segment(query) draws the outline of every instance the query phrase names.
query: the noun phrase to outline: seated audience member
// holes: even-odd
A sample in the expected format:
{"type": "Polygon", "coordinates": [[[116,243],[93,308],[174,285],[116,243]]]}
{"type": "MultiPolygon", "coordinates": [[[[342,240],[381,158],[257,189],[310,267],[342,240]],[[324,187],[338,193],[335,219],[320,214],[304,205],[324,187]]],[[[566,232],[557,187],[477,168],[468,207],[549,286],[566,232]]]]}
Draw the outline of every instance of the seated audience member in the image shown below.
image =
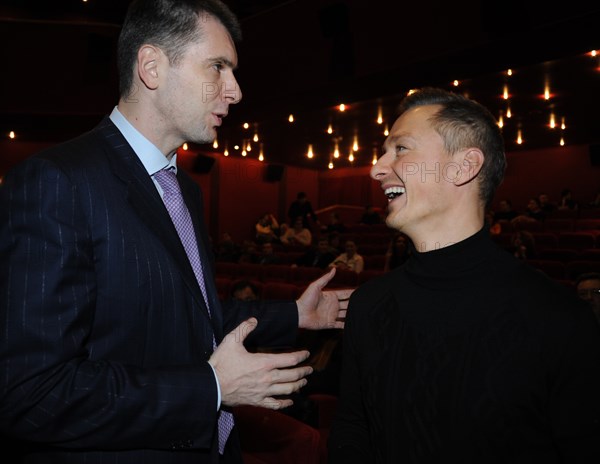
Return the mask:
{"type": "Polygon", "coordinates": [[[577,202],[573,199],[572,195],[572,191],[569,189],[565,189],[561,192],[561,196],[560,203],[557,209],[564,210],[577,210],[579,206],[577,202]]]}
{"type": "Polygon", "coordinates": [[[303,221],[302,217],[298,216],[294,221],[292,227],[288,228],[285,233],[280,237],[282,244],[287,245],[298,245],[307,247],[311,245],[312,241],[312,235],[310,230],[303,225],[303,221]]]}
{"type": "Polygon", "coordinates": [[[582,299],[588,302],[598,321],[600,323],[600,272],[591,272],[582,274],[576,279],[576,287],[577,295],[582,299]]]}
{"type": "Polygon", "coordinates": [[[341,234],[338,232],[332,232],[328,234],[329,248],[330,252],[336,256],[344,252],[344,249],[341,242],[341,234]]]}
{"type": "Polygon", "coordinates": [[[339,214],[336,212],[331,212],[330,217],[330,222],[326,225],[321,228],[321,232],[326,233],[336,232],[340,233],[344,233],[347,229],[341,220],[339,214]]]}
{"type": "Polygon", "coordinates": [[[378,224],[382,223],[382,219],[380,214],[376,211],[374,209],[372,205],[367,205],[363,214],[359,222],[360,224],[364,224],[369,225],[378,224]]]}
{"type": "Polygon", "coordinates": [[[323,236],[318,239],[316,247],[312,247],[299,257],[292,266],[311,267],[315,267],[323,269],[326,269],[330,263],[334,260],[338,253],[331,252],[328,237],[323,236]]]}
{"type": "Polygon", "coordinates": [[[257,245],[254,241],[250,240],[244,240],[242,243],[241,250],[238,261],[240,263],[258,263],[259,259],[259,254],[257,249],[257,245]]]}
{"type": "Polygon", "coordinates": [[[520,259],[536,259],[537,255],[534,236],[528,231],[517,231],[512,237],[512,248],[514,256],[520,259]]]}
{"type": "Polygon", "coordinates": [[[261,244],[265,242],[275,242],[279,241],[279,224],[277,220],[273,214],[269,213],[265,213],[265,214],[261,216],[255,225],[256,237],[257,243],[261,244]]]}
{"type": "Polygon", "coordinates": [[[281,259],[279,255],[275,251],[272,242],[264,242],[261,247],[261,253],[258,258],[258,264],[277,264],[281,263],[281,259]]]}
{"type": "Polygon", "coordinates": [[[528,222],[544,222],[546,215],[542,210],[540,206],[539,200],[536,198],[531,198],[528,202],[526,210],[523,214],[516,217],[512,220],[513,223],[528,222]]]}
{"type": "Polygon", "coordinates": [[[547,215],[551,214],[555,211],[557,210],[558,206],[557,204],[551,201],[549,195],[543,192],[538,195],[538,200],[541,208],[543,212],[547,215]]]}
{"type": "Polygon", "coordinates": [[[363,271],[364,267],[364,260],[362,256],[357,253],[357,247],[354,241],[349,240],[345,242],[345,252],[337,256],[329,265],[330,268],[335,267],[339,269],[345,269],[353,271],[357,273],[357,274],[363,271]]]}
{"type": "Polygon", "coordinates": [[[257,287],[251,282],[247,280],[236,280],[232,285],[230,293],[231,298],[236,300],[245,301],[255,301],[259,299],[259,293],[257,287]]]}
{"type": "Polygon", "coordinates": [[[241,253],[240,246],[236,243],[234,241],[231,236],[228,232],[224,232],[216,246],[215,251],[215,260],[223,262],[238,262],[241,253]]]}
{"type": "Polygon", "coordinates": [[[408,259],[409,253],[409,240],[407,236],[401,233],[396,233],[391,241],[385,256],[384,272],[386,272],[396,268],[403,264],[408,259]]]}
{"type": "Polygon", "coordinates": [[[491,235],[499,235],[502,231],[502,226],[501,222],[495,220],[494,217],[494,213],[491,211],[487,211],[485,215],[485,222],[488,227],[489,231],[491,235]]]}
{"type": "Polygon", "coordinates": [[[497,211],[494,212],[494,222],[503,221],[510,221],[519,216],[519,213],[513,209],[512,202],[508,199],[504,199],[499,201],[497,211]]]}

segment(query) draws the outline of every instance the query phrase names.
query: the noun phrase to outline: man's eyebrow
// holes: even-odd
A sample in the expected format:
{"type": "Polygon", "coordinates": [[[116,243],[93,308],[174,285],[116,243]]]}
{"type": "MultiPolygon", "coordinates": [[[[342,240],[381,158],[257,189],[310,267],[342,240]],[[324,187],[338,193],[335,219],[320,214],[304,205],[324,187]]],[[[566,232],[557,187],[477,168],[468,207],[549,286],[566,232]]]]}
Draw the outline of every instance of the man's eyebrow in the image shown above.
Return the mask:
{"type": "Polygon", "coordinates": [[[208,61],[212,64],[217,63],[221,63],[234,70],[238,68],[237,67],[232,61],[225,57],[221,56],[222,57],[217,57],[209,58],[208,61]]]}

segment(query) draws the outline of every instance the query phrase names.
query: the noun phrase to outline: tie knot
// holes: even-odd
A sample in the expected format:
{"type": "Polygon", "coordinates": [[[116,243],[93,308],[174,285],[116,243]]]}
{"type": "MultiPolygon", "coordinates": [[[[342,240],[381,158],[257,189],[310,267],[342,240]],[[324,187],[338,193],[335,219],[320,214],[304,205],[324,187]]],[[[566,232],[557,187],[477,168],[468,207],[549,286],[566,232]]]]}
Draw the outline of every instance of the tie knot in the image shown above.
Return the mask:
{"type": "Polygon", "coordinates": [[[169,168],[167,169],[163,169],[154,174],[154,177],[163,190],[164,194],[169,194],[178,193],[180,189],[177,180],[176,175],[173,168],[169,168]]]}

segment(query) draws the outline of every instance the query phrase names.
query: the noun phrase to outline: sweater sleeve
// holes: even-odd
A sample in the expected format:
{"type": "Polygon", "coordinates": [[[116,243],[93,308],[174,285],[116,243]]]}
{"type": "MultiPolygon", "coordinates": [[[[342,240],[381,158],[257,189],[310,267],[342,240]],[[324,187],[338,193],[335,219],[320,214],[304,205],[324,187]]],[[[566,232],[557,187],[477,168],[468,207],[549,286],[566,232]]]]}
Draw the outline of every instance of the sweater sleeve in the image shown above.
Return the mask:
{"type": "Polygon", "coordinates": [[[362,400],[361,385],[361,379],[358,354],[361,349],[357,340],[361,330],[361,323],[356,314],[361,312],[353,303],[351,298],[344,332],[343,353],[342,361],[341,390],[338,405],[328,441],[329,464],[361,464],[372,461],[373,452],[368,427],[368,421],[362,400]]]}

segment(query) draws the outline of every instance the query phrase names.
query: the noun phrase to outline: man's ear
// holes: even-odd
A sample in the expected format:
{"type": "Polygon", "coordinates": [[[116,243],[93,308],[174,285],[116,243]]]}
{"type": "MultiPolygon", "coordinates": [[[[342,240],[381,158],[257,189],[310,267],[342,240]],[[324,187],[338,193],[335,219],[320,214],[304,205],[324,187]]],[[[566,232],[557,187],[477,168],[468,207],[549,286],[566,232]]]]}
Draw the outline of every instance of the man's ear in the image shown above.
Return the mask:
{"type": "Polygon", "coordinates": [[[150,45],[144,45],[138,50],[137,59],[137,69],[138,75],[143,84],[149,89],[154,90],[158,87],[159,77],[159,68],[160,61],[163,56],[162,52],[157,47],[150,45]]]}
{"type": "Polygon", "coordinates": [[[476,148],[469,148],[463,152],[459,162],[461,166],[457,174],[455,181],[455,185],[462,185],[472,181],[479,173],[484,163],[484,156],[480,149],[476,148]]]}

